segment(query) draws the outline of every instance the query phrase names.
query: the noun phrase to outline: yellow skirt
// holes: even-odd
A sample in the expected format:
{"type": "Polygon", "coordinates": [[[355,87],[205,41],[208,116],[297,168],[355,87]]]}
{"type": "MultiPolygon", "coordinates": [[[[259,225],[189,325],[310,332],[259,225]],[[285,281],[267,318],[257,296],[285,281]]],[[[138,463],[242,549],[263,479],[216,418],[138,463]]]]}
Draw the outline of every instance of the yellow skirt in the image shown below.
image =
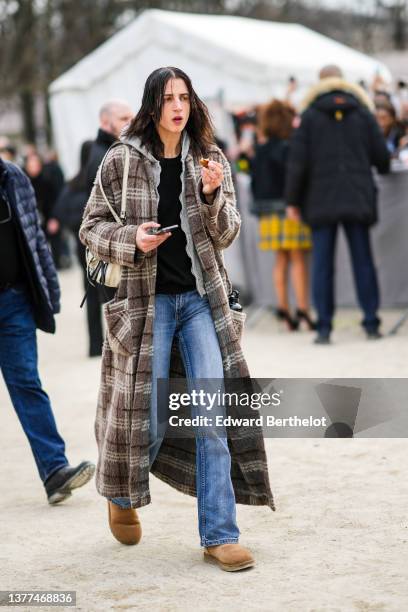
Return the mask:
{"type": "Polygon", "coordinates": [[[283,249],[288,250],[299,249],[310,250],[312,247],[311,231],[309,226],[301,222],[274,214],[261,217],[259,224],[259,232],[260,236],[259,247],[262,250],[278,250],[283,249]]]}

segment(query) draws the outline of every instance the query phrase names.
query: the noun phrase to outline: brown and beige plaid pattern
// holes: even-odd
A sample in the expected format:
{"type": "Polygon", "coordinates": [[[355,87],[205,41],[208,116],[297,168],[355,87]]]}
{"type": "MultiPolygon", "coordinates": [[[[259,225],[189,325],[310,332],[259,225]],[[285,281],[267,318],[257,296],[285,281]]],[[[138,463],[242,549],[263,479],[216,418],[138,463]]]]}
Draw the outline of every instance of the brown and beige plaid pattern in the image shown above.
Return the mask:
{"type": "MultiPolygon", "coordinates": [[[[132,147],[130,153],[130,167],[128,183],[127,224],[124,228],[114,221],[97,185],[93,189],[85,211],[80,233],[81,239],[98,258],[123,265],[122,278],[114,299],[103,307],[108,330],[103,349],[102,368],[95,429],[99,452],[96,481],[98,492],[105,497],[130,497],[132,507],[142,507],[151,501],[149,487],[149,416],[151,392],[151,361],[153,349],[152,338],[155,301],[155,285],[157,258],[155,250],[145,255],[136,249],[136,233],[138,225],[147,221],[157,221],[158,196],[154,170],[155,161],[140,149],[132,147]]],[[[229,308],[228,297],[230,285],[224,265],[221,249],[228,247],[240,231],[240,217],[235,204],[235,197],[229,164],[220,150],[214,146],[209,153],[211,158],[222,163],[224,168],[224,181],[211,207],[200,201],[200,165],[190,152],[186,155],[183,179],[184,195],[190,229],[201,266],[205,288],[212,311],[223,360],[225,378],[248,377],[249,371],[240,345],[243,317],[229,308]]],[[[232,464],[231,473],[237,503],[274,506],[270,485],[262,431],[243,431],[229,439],[232,464]]],[[[195,475],[196,471],[195,439],[165,438],[151,470],[153,474],[177,489],[190,495],[196,495],[195,475]]],[[[105,192],[115,210],[120,210],[124,156],[123,145],[119,144],[112,148],[105,161],[102,177],[105,192]]],[[[185,376],[184,369],[178,348],[175,342],[172,351],[170,376],[185,376]]]]}

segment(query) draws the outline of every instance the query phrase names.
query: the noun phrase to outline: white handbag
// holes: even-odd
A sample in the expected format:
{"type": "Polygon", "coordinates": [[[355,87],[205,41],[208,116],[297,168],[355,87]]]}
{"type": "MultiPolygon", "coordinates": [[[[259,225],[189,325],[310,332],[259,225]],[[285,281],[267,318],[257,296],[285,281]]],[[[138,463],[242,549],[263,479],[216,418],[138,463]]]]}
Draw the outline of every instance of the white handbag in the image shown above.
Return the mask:
{"type": "MultiPolygon", "coordinates": [[[[116,288],[119,284],[121,279],[122,267],[120,264],[106,262],[95,255],[87,247],[86,252],[87,274],[89,282],[94,286],[97,283],[104,286],[116,288]]],[[[98,169],[96,181],[101,191],[102,195],[116,222],[125,226],[126,218],[126,211],[127,189],[129,170],[129,159],[130,157],[128,145],[125,145],[125,156],[123,177],[122,184],[122,191],[120,217],[118,216],[109,201],[104,191],[101,176],[102,168],[106,157],[110,150],[106,153],[98,169]]]]}

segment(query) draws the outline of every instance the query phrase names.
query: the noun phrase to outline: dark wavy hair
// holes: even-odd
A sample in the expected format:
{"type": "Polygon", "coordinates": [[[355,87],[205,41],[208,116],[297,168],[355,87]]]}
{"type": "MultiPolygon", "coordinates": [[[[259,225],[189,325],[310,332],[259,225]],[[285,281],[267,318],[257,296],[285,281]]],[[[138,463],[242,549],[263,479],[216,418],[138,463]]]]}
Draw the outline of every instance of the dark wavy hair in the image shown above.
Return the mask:
{"type": "Polygon", "coordinates": [[[186,85],[190,98],[190,114],[185,128],[190,138],[193,154],[198,157],[207,155],[208,149],[214,142],[214,128],[207,108],[203,101],[198,97],[187,74],[177,67],[162,67],[153,71],[146,80],[141,107],[125,132],[125,136],[130,137],[138,136],[142,143],[156,158],[163,156],[164,148],[156,127],[160,120],[164,101],[164,94],[167,83],[170,79],[182,79],[186,85]]]}

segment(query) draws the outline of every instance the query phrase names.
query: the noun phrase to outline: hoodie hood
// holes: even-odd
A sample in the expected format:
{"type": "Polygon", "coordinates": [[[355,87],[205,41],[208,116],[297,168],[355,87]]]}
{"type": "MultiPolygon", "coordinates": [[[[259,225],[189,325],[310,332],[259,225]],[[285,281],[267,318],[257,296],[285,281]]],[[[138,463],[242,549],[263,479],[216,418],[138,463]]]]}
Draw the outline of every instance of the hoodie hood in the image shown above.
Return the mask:
{"type": "MultiPolygon", "coordinates": [[[[148,159],[153,162],[160,163],[147,148],[141,143],[141,139],[138,137],[132,137],[128,138],[122,133],[120,137],[120,141],[133,147],[142,155],[148,159]]],[[[185,160],[189,151],[190,145],[190,139],[188,134],[186,130],[183,130],[182,137],[181,157],[183,161],[185,160]]]]}
{"type": "Polygon", "coordinates": [[[312,105],[326,112],[331,113],[338,111],[347,112],[356,108],[361,105],[367,108],[370,112],[374,112],[374,104],[368,95],[362,87],[354,83],[350,83],[343,79],[338,77],[330,77],[322,80],[310,89],[302,103],[299,112],[303,112],[312,105]]]}
{"type": "Polygon", "coordinates": [[[339,120],[348,113],[357,109],[361,106],[357,99],[352,95],[342,92],[336,91],[319,96],[313,103],[312,106],[339,120]]]}

